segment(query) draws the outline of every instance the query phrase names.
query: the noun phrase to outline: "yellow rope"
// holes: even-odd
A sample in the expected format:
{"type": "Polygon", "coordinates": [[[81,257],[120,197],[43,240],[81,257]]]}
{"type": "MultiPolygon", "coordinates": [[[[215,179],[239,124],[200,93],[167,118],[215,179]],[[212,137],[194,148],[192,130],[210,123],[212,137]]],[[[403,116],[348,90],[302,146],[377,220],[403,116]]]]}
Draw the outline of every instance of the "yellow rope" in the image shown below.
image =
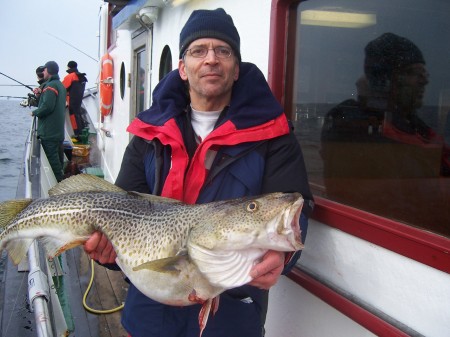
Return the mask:
{"type": "Polygon", "coordinates": [[[83,299],[83,305],[86,310],[92,313],[97,314],[107,314],[116,312],[121,310],[124,306],[124,303],[119,306],[115,308],[107,310],[97,310],[92,308],[87,305],[86,300],[86,299],[91,288],[93,283],[94,277],[94,260],[91,259],[91,277],[87,288],[84,294],[83,299]]]}

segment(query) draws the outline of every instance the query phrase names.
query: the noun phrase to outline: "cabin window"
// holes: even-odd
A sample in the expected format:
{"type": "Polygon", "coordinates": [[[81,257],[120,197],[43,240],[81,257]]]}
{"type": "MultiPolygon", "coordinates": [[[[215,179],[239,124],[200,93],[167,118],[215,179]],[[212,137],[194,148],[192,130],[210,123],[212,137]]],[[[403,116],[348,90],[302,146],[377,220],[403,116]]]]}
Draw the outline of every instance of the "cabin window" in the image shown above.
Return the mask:
{"type": "Polygon", "coordinates": [[[125,92],[125,83],[126,79],[125,66],[123,62],[121,63],[120,72],[120,96],[122,100],[123,100],[125,92]]]}
{"type": "Polygon", "coordinates": [[[148,90],[150,81],[149,79],[150,75],[149,53],[151,53],[151,31],[141,28],[132,33],[133,60],[131,82],[132,102],[130,118],[130,122],[133,120],[136,114],[144,110],[147,106],[149,100],[148,98],[149,94],[148,90]]]}
{"type": "Polygon", "coordinates": [[[160,64],[159,75],[159,80],[160,80],[172,70],[172,55],[170,49],[170,47],[166,45],[163,50],[162,52],[160,64]]]}
{"type": "Polygon", "coordinates": [[[145,93],[146,73],[145,68],[146,70],[146,57],[147,53],[145,47],[136,52],[136,64],[134,77],[136,81],[134,87],[135,87],[135,91],[136,103],[135,101],[136,108],[136,112],[143,111],[145,106],[145,93]]]}
{"type": "Polygon", "coordinates": [[[450,22],[448,18],[450,2],[435,0],[397,0],[394,5],[391,0],[317,0],[300,2],[295,13],[289,17],[289,23],[285,102],[286,109],[294,123],[296,135],[302,145],[310,181],[315,195],[378,215],[450,237],[450,65],[450,22]]]}

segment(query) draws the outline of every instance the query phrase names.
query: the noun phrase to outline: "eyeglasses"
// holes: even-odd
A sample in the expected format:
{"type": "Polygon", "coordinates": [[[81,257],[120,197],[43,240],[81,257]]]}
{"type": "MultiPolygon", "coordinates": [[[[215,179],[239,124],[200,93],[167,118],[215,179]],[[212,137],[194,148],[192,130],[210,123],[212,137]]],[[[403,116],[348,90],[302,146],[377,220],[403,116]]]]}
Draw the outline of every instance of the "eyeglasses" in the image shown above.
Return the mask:
{"type": "Polygon", "coordinates": [[[220,59],[224,59],[229,58],[232,54],[232,49],[224,46],[220,46],[213,48],[208,48],[204,46],[196,46],[194,47],[186,50],[184,54],[186,55],[189,52],[190,55],[195,58],[205,58],[210,50],[213,50],[216,57],[220,59]]]}

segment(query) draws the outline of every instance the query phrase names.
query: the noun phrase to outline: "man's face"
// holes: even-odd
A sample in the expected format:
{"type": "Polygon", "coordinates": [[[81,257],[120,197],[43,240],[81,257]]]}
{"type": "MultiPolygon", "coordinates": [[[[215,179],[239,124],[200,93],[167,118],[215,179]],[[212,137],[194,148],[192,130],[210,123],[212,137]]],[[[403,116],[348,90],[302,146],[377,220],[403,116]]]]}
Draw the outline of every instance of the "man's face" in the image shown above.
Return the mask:
{"type": "Polygon", "coordinates": [[[209,38],[203,38],[194,41],[189,45],[188,50],[183,59],[179,60],[179,72],[182,79],[189,82],[189,91],[193,107],[202,111],[202,107],[197,105],[201,102],[210,102],[209,109],[215,108],[221,109],[230,103],[232,87],[239,75],[239,65],[236,57],[233,52],[229,58],[220,58],[216,56],[213,48],[222,47],[231,48],[228,44],[221,40],[209,38]],[[200,46],[209,49],[207,55],[201,58],[197,58],[192,56],[189,51],[191,48],[200,46]]]}
{"type": "Polygon", "coordinates": [[[421,107],[423,104],[423,100],[425,92],[425,88],[429,81],[429,75],[424,64],[417,63],[406,67],[400,71],[397,76],[395,82],[396,96],[397,104],[402,107],[407,107],[416,109],[421,107]]]}
{"type": "Polygon", "coordinates": [[[52,76],[48,73],[47,68],[44,68],[43,72],[44,76],[45,81],[46,80],[50,78],[52,76]]]}

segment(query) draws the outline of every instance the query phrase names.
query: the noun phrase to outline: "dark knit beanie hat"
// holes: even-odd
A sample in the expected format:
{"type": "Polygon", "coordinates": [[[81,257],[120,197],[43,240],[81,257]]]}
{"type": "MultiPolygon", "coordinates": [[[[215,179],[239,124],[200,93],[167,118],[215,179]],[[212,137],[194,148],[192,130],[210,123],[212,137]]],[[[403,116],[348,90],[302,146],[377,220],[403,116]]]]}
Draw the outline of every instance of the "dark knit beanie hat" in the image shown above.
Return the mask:
{"type": "Polygon", "coordinates": [[[39,79],[42,79],[44,76],[43,72],[45,68],[43,66],[39,66],[36,70],[36,74],[39,79]]]}
{"type": "Polygon", "coordinates": [[[74,61],[69,61],[67,65],[68,68],[77,68],[77,63],[74,61]]]}
{"type": "Polygon", "coordinates": [[[179,57],[182,58],[184,53],[190,44],[195,40],[202,38],[215,38],[223,41],[229,44],[240,61],[241,60],[240,49],[240,37],[231,17],[221,8],[213,10],[197,10],[193,11],[185,25],[182,29],[180,35],[179,47],[180,51],[179,57]]]}
{"type": "Polygon", "coordinates": [[[58,74],[59,70],[59,68],[58,64],[54,61],[49,61],[42,67],[47,68],[47,72],[51,75],[53,75],[58,74]]]}
{"type": "Polygon", "coordinates": [[[383,86],[390,82],[392,75],[395,70],[401,69],[409,65],[419,63],[426,64],[421,51],[413,42],[406,38],[390,33],[384,33],[383,35],[368,43],[365,49],[365,55],[364,70],[367,78],[372,86],[383,86]]]}

